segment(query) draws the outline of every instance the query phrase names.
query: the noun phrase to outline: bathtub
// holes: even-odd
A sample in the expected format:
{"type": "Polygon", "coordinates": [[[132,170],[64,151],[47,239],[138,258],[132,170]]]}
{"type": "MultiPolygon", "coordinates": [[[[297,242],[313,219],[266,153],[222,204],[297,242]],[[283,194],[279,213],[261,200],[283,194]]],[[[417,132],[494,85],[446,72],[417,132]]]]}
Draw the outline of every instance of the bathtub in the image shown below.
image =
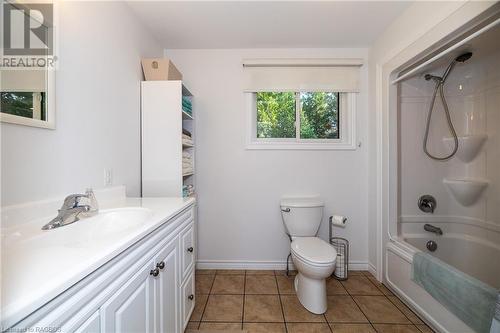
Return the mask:
{"type": "Polygon", "coordinates": [[[429,325],[439,332],[454,333],[473,333],[475,332],[439,303],[422,288],[411,280],[411,271],[413,255],[419,250],[433,255],[466,273],[500,290],[500,247],[494,243],[461,234],[446,233],[442,236],[423,234],[407,234],[400,237],[393,238],[386,244],[385,259],[385,274],[384,279],[390,288],[394,291],[425,319],[429,325]],[[430,240],[434,240],[437,244],[437,249],[434,253],[426,249],[426,243],[430,240]]]}

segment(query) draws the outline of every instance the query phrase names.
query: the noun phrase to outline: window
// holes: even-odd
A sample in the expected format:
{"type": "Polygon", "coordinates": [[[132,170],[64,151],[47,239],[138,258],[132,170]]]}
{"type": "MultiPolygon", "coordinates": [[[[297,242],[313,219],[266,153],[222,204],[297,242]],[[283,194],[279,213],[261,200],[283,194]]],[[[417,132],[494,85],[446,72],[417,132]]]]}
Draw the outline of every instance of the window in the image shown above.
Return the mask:
{"type": "Polygon", "coordinates": [[[0,112],[3,113],[28,118],[42,120],[46,121],[45,98],[46,100],[45,92],[0,92],[0,112]]]}
{"type": "Polygon", "coordinates": [[[247,148],[252,149],[354,149],[354,94],[334,92],[257,92],[250,94],[250,133],[247,148]]]}

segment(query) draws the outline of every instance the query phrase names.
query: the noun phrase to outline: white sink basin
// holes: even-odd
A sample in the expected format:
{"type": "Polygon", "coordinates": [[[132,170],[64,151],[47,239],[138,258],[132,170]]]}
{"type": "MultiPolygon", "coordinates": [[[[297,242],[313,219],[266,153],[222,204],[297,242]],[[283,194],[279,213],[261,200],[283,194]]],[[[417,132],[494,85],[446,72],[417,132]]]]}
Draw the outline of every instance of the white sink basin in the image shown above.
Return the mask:
{"type": "Polygon", "coordinates": [[[49,221],[45,219],[30,222],[11,232],[7,232],[2,235],[2,240],[15,246],[26,246],[36,241],[37,245],[50,246],[82,247],[119,237],[132,229],[140,227],[146,223],[151,218],[152,214],[151,210],[145,208],[135,207],[130,208],[122,208],[107,210],[103,210],[93,217],[85,218],[71,224],[50,230],[41,230],[41,227],[49,221]]]}

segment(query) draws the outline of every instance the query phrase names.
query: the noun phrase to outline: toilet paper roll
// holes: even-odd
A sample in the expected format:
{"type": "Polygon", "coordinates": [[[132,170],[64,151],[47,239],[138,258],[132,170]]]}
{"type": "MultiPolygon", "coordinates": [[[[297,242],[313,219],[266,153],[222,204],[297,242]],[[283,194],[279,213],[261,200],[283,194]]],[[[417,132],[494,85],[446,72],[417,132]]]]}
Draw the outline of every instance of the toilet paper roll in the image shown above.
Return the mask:
{"type": "Polygon", "coordinates": [[[342,227],[346,227],[345,226],[347,222],[347,218],[344,216],[339,215],[335,215],[330,218],[330,222],[334,225],[342,227]]]}

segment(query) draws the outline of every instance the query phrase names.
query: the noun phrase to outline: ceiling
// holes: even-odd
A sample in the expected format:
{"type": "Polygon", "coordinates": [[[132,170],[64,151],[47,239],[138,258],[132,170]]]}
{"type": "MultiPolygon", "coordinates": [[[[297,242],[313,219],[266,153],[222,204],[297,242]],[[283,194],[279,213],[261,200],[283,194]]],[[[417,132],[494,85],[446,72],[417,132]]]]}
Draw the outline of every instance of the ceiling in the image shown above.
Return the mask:
{"type": "Polygon", "coordinates": [[[309,47],[313,48],[340,47],[369,47],[397,16],[398,16],[412,3],[407,1],[252,1],[130,1],[129,4],[138,17],[167,49],[198,48],[294,48],[309,47]]]}

